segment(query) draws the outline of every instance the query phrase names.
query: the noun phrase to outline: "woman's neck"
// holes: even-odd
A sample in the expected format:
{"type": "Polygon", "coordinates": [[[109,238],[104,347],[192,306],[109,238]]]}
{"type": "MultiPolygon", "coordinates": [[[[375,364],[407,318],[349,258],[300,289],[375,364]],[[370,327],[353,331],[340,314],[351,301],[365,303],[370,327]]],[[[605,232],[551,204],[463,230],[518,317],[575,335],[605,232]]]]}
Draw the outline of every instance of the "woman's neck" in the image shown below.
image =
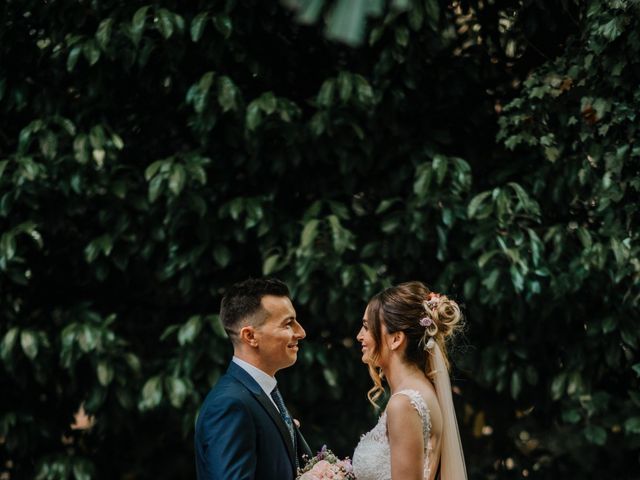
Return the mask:
{"type": "Polygon", "coordinates": [[[392,358],[387,366],[383,367],[383,372],[391,390],[391,394],[413,385],[415,380],[421,379],[425,377],[424,373],[415,365],[404,363],[397,358],[392,358]]]}

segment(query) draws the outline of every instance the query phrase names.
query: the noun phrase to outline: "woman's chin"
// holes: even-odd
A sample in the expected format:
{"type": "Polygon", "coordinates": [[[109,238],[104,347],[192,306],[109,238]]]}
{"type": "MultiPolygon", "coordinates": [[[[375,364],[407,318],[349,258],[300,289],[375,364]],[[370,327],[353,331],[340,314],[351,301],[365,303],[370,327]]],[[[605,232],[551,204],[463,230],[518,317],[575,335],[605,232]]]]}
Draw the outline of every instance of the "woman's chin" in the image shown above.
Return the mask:
{"type": "Polygon", "coordinates": [[[366,353],[363,353],[362,357],[361,358],[362,363],[367,364],[367,365],[372,364],[371,359],[366,353]]]}

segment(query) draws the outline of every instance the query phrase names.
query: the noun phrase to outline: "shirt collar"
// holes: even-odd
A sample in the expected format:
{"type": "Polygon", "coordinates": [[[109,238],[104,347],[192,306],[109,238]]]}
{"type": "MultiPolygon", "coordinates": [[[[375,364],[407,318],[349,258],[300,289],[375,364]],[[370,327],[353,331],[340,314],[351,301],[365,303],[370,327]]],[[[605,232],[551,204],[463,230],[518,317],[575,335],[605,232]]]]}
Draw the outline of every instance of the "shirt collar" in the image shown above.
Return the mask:
{"type": "Polygon", "coordinates": [[[265,393],[269,396],[273,390],[277,385],[277,380],[263,371],[251,364],[234,356],[232,360],[235,363],[249,374],[258,384],[265,393]]]}

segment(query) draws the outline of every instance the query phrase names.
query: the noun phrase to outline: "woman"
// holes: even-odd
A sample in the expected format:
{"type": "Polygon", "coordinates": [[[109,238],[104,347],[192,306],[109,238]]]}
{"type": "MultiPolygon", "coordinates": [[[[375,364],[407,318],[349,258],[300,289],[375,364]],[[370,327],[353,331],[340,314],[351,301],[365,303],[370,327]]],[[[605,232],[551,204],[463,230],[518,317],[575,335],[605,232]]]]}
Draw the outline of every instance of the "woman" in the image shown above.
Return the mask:
{"type": "Polygon", "coordinates": [[[373,405],[383,392],[382,377],[386,380],[392,393],[386,408],[375,427],[362,437],[353,455],[353,467],[358,480],[434,480],[438,473],[441,480],[466,480],[466,471],[451,394],[445,343],[461,326],[461,313],[457,304],[443,295],[432,293],[422,282],[408,282],[386,289],[372,298],[366,309],[362,327],[357,337],[362,346],[362,361],[368,365],[374,385],[367,396],[373,405]]]}

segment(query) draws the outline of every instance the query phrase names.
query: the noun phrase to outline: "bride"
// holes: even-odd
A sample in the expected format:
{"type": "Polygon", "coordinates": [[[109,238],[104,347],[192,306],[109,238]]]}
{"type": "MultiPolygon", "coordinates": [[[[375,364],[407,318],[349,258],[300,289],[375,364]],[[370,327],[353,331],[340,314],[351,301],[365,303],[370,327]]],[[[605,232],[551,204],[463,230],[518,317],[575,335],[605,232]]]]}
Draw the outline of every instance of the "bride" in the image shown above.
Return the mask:
{"type": "Polygon", "coordinates": [[[466,480],[466,470],[451,393],[445,344],[445,340],[453,335],[461,325],[461,313],[457,304],[445,296],[431,292],[422,282],[408,282],[384,290],[371,299],[365,311],[362,327],[356,338],[362,344],[362,361],[368,365],[375,386],[368,393],[369,400],[377,407],[376,401],[384,391],[382,377],[386,380],[392,393],[386,408],[375,427],[362,437],[353,455],[353,469],[358,480],[433,480],[439,475],[439,480],[466,480]]]}

